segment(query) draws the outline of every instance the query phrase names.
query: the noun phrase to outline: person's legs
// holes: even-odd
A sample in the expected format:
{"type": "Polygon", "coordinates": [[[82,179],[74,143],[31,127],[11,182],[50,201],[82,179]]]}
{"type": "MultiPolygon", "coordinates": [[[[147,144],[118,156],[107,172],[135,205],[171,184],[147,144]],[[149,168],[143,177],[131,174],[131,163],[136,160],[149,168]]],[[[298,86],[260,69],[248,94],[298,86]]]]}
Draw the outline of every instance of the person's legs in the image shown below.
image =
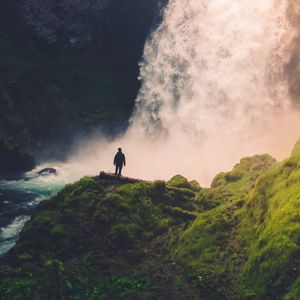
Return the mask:
{"type": "Polygon", "coordinates": [[[119,170],[118,175],[121,176],[122,168],[124,167],[120,166],[119,165],[119,170]]]}
{"type": "Polygon", "coordinates": [[[115,175],[121,176],[121,174],[123,166],[117,165],[116,166],[115,171],[115,175]]]}

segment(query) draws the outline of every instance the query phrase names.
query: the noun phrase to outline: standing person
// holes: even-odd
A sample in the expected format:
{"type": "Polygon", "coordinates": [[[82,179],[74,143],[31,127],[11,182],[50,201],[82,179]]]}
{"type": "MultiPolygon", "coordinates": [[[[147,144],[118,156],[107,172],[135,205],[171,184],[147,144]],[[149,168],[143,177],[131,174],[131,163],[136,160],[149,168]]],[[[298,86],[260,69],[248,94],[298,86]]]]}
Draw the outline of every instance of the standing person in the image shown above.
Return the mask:
{"type": "Polygon", "coordinates": [[[120,148],[118,148],[118,151],[114,158],[114,164],[116,167],[115,171],[115,175],[121,176],[121,174],[123,166],[125,167],[126,165],[125,155],[122,153],[122,149],[120,148]]]}

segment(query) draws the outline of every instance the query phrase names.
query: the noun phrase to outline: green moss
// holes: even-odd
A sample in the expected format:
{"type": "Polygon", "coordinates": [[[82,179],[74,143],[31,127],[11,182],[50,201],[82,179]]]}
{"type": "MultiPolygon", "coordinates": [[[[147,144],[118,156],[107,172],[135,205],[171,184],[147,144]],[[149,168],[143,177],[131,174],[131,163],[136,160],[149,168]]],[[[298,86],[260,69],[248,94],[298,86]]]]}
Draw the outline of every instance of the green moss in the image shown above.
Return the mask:
{"type": "Polygon", "coordinates": [[[190,189],[196,192],[200,191],[201,189],[201,187],[199,183],[195,180],[191,181],[189,181],[189,183],[190,189]]]}
{"type": "Polygon", "coordinates": [[[242,272],[240,281],[243,286],[248,286],[247,291],[258,297],[264,297],[273,293],[283,294],[287,288],[286,275],[294,267],[298,268],[298,263],[295,259],[299,253],[299,245],[300,237],[299,233],[300,227],[299,221],[300,217],[299,203],[300,191],[299,185],[300,179],[300,173],[296,165],[299,161],[298,153],[294,151],[291,158],[269,172],[259,180],[250,195],[242,215],[242,221],[239,229],[245,243],[248,247],[248,258],[242,272]],[[272,285],[273,291],[269,290],[272,285]]]}
{"type": "Polygon", "coordinates": [[[187,179],[184,177],[180,175],[177,175],[173,177],[167,182],[168,185],[180,188],[190,188],[190,185],[187,179]]]}
{"type": "Polygon", "coordinates": [[[292,156],[295,156],[293,157],[298,156],[300,155],[300,139],[295,145],[292,152],[292,156]]]}
{"type": "MultiPolygon", "coordinates": [[[[85,268],[97,268],[97,280],[103,278],[102,267],[113,263],[117,269],[132,269],[133,265],[138,264],[144,254],[144,249],[146,245],[158,236],[166,234],[169,228],[188,223],[197,218],[198,206],[192,202],[196,194],[189,189],[183,189],[167,186],[162,180],[151,183],[118,184],[114,186],[108,181],[90,177],[85,177],[78,182],[67,186],[55,197],[40,204],[30,222],[26,224],[21,237],[13,252],[23,269],[27,265],[34,274],[38,272],[48,272],[52,280],[42,277],[54,286],[50,289],[55,289],[55,270],[49,265],[48,261],[60,261],[64,267],[59,273],[66,273],[62,282],[66,282],[68,275],[79,261],[84,262],[76,274],[81,274],[86,281],[92,281],[92,274],[84,272],[85,268]],[[37,265],[40,270],[33,270],[37,265]]],[[[38,279],[35,278],[28,288],[31,292],[36,285],[38,279]]],[[[40,298],[45,288],[50,286],[45,285],[36,291],[40,298]]],[[[71,275],[67,282],[72,282],[77,280],[71,275]]],[[[90,293],[90,289],[86,287],[85,292],[90,293]]],[[[108,290],[112,293],[112,285],[108,290]]],[[[12,286],[17,283],[12,282],[12,286]]]]}
{"type": "Polygon", "coordinates": [[[197,217],[197,213],[188,211],[180,208],[178,207],[173,207],[167,206],[162,209],[166,212],[167,212],[168,215],[170,215],[177,220],[182,220],[186,221],[195,220],[197,217]]]}
{"type": "Polygon", "coordinates": [[[296,300],[300,298],[300,278],[297,278],[293,284],[289,287],[287,293],[284,295],[283,300],[296,300]]]}
{"type": "Polygon", "coordinates": [[[153,186],[153,190],[159,193],[162,193],[166,191],[166,185],[165,181],[157,180],[158,181],[154,181],[153,186]]]}
{"type": "Polygon", "coordinates": [[[62,277],[68,275],[65,274],[63,265],[58,266],[52,262],[49,262],[48,269],[48,274],[39,273],[40,277],[39,283],[46,284],[42,282],[47,280],[48,291],[42,290],[40,286],[35,283],[36,278],[29,276],[25,278],[10,278],[1,282],[0,287],[0,291],[3,299],[18,300],[25,299],[23,300],[57,299],[68,294],[68,299],[74,300],[83,299],[93,300],[118,299],[131,299],[140,293],[146,291],[151,287],[151,283],[147,279],[124,276],[115,276],[93,282],[88,284],[84,284],[86,288],[82,290],[82,283],[79,278],[77,280],[67,279],[62,280],[62,277]],[[55,278],[57,275],[62,282],[59,285],[55,278]]]}
{"type": "Polygon", "coordinates": [[[221,206],[216,209],[200,215],[190,228],[184,232],[181,236],[177,251],[177,255],[180,261],[181,261],[188,266],[194,268],[199,272],[208,267],[206,265],[213,262],[219,254],[219,248],[226,243],[228,230],[230,227],[230,223],[224,216],[225,207],[221,206]]]}
{"type": "Polygon", "coordinates": [[[195,280],[198,282],[198,276],[201,276],[201,285],[212,285],[217,289],[226,290],[232,283],[232,290],[234,287],[234,279],[238,273],[236,271],[237,265],[241,264],[242,259],[236,251],[241,251],[240,238],[237,232],[237,227],[240,221],[240,216],[249,194],[255,185],[256,180],[263,174],[276,165],[275,160],[267,155],[261,155],[243,159],[234,168],[231,172],[219,174],[214,180],[211,189],[202,189],[196,193],[194,200],[199,210],[198,217],[188,229],[182,232],[177,247],[174,252],[177,258],[187,269],[191,269],[197,275],[195,280]]]}

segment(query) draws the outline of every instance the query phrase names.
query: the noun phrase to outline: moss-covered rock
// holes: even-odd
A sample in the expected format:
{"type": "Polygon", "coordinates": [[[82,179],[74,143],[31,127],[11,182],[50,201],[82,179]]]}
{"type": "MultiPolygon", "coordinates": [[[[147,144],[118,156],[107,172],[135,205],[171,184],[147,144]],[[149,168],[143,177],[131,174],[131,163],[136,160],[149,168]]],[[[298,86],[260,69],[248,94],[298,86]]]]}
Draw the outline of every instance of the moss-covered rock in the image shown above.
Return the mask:
{"type": "MultiPolygon", "coordinates": [[[[242,210],[245,206],[249,194],[252,190],[258,178],[276,166],[276,162],[270,155],[259,155],[242,159],[230,172],[217,175],[212,184],[212,188],[208,189],[201,189],[196,195],[195,199],[201,211],[193,224],[186,230],[182,232],[176,248],[173,250],[179,262],[188,269],[194,271],[194,280],[202,287],[209,286],[213,286],[217,289],[208,299],[220,299],[226,295],[232,293],[238,268],[243,264],[244,257],[243,250],[238,233],[237,227],[240,223],[240,215],[242,210]]],[[[239,297],[232,294],[232,298],[239,297]]]]}
{"type": "Polygon", "coordinates": [[[179,261],[194,271],[195,280],[200,277],[202,286],[213,285],[218,287],[221,295],[231,294],[231,299],[298,299],[299,295],[298,283],[300,274],[299,255],[299,220],[298,201],[300,194],[298,186],[300,175],[298,168],[300,156],[296,146],[291,157],[280,164],[276,163],[274,159],[266,155],[243,159],[231,172],[219,174],[215,179],[211,189],[201,191],[197,198],[204,210],[187,230],[182,232],[178,245],[174,252],[179,261]]]}
{"type": "Polygon", "coordinates": [[[292,152],[292,156],[299,156],[300,154],[300,139],[295,145],[292,152]]]}
{"type": "Polygon", "coordinates": [[[221,173],[216,176],[213,180],[211,185],[213,188],[218,186],[223,185],[229,182],[235,182],[240,180],[244,177],[248,177],[252,175],[254,176],[253,178],[258,175],[263,171],[269,168],[274,166],[276,164],[276,160],[269,155],[265,154],[266,155],[255,155],[257,156],[243,158],[238,164],[234,166],[233,170],[227,173],[221,173]]]}
{"type": "Polygon", "coordinates": [[[243,242],[247,249],[247,260],[242,270],[240,281],[241,285],[241,294],[246,299],[267,297],[271,298],[276,297],[288,298],[294,295],[292,299],[297,299],[299,295],[298,292],[297,281],[300,274],[299,253],[300,227],[300,216],[299,203],[300,191],[299,187],[300,177],[298,166],[300,162],[300,155],[297,144],[291,157],[267,173],[258,180],[256,185],[249,195],[246,205],[242,211],[241,220],[239,231],[243,242]],[[285,297],[286,292],[289,296],[285,297]]]}
{"type": "MultiPolygon", "coordinates": [[[[0,139],[11,139],[13,143],[21,147],[21,152],[29,152],[38,158],[45,156],[62,159],[68,153],[76,136],[89,134],[100,127],[105,135],[115,135],[126,128],[140,84],[137,79],[139,71],[138,63],[142,57],[145,40],[159,14],[159,0],[127,1],[114,0],[94,1],[44,1],[2,0],[0,8],[0,139]]],[[[7,157],[0,156],[0,165],[7,157]]]]}
{"type": "Polygon", "coordinates": [[[189,189],[196,192],[200,190],[201,188],[198,182],[195,180],[189,182],[186,178],[180,175],[175,175],[177,176],[173,176],[167,183],[167,185],[172,186],[179,188],[184,188],[189,189]]]}

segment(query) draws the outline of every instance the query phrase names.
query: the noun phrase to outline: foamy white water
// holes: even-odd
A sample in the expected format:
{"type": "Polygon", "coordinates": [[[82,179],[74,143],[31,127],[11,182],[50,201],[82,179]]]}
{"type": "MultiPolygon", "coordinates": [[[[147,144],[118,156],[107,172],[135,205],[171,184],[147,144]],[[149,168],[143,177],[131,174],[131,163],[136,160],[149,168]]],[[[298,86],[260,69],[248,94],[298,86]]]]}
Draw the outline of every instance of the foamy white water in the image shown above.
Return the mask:
{"type": "Polygon", "coordinates": [[[26,174],[26,177],[20,180],[0,181],[0,204],[1,208],[0,215],[0,257],[8,252],[15,244],[25,224],[30,218],[33,209],[42,201],[49,198],[54,195],[68,183],[76,178],[69,179],[68,175],[70,172],[63,171],[66,169],[62,168],[60,175],[56,176],[39,176],[36,172],[38,169],[32,171],[26,174]]]}
{"type": "Polygon", "coordinates": [[[70,158],[69,163],[62,165],[61,169],[67,182],[75,180],[84,175],[96,175],[100,170],[113,171],[112,160],[117,148],[121,146],[126,154],[128,163],[124,171],[125,175],[147,179],[167,179],[179,173],[191,179],[197,179],[203,185],[207,185],[218,172],[231,169],[242,157],[261,153],[270,153],[280,160],[288,155],[295,141],[300,137],[299,122],[299,113],[291,109],[285,70],[285,66],[290,60],[291,43],[295,35],[294,31],[286,16],[287,0],[170,0],[165,10],[162,23],[152,34],[145,46],[144,58],[141,64],[141,76],[142,86],[136,101],[136,108],[130,121],[130,127],[126,133],[112,142],[98,137],[82,142],[80,147],[70,158]]]}
{"type": "Polygon", "coordinates": [[[0,241],[1,239],[0,248],[0,256],[4,254],[10,250],[15,244],[17,239],[23,228],[25,224],[30,218],[31,217],[24,215],[26,216],[19,216],[14,219],[12,223],[11,223],[7,226],[0,229],[0,241]]]}
{"type": "Polygon", "coordinates": [[[95,139],[87,143],[71,160],[69,164],[76,174],[96,174],[100,169],[113,170],[112,158],[118,146],[122,146],[127,155],[128,169],[124,170],[127,175],[149,179],[161,178],[166,179],[177,173],[196,179],[207,185],[218,172],[229,169],[244,156],[267,152],[281,159],[289,153],[294,143],[299,137],[299,112],[292,112],[284,69],[290,58],[290,45],[294,35],[293,29],[286,17],[287,1],[269,0],[170,0],[164,14],[163,22],[146,43],[140,78],[143,84],[136,101],[136,109],[131,119],[131,125],[126,134],[112,143],[95,139]]]}

